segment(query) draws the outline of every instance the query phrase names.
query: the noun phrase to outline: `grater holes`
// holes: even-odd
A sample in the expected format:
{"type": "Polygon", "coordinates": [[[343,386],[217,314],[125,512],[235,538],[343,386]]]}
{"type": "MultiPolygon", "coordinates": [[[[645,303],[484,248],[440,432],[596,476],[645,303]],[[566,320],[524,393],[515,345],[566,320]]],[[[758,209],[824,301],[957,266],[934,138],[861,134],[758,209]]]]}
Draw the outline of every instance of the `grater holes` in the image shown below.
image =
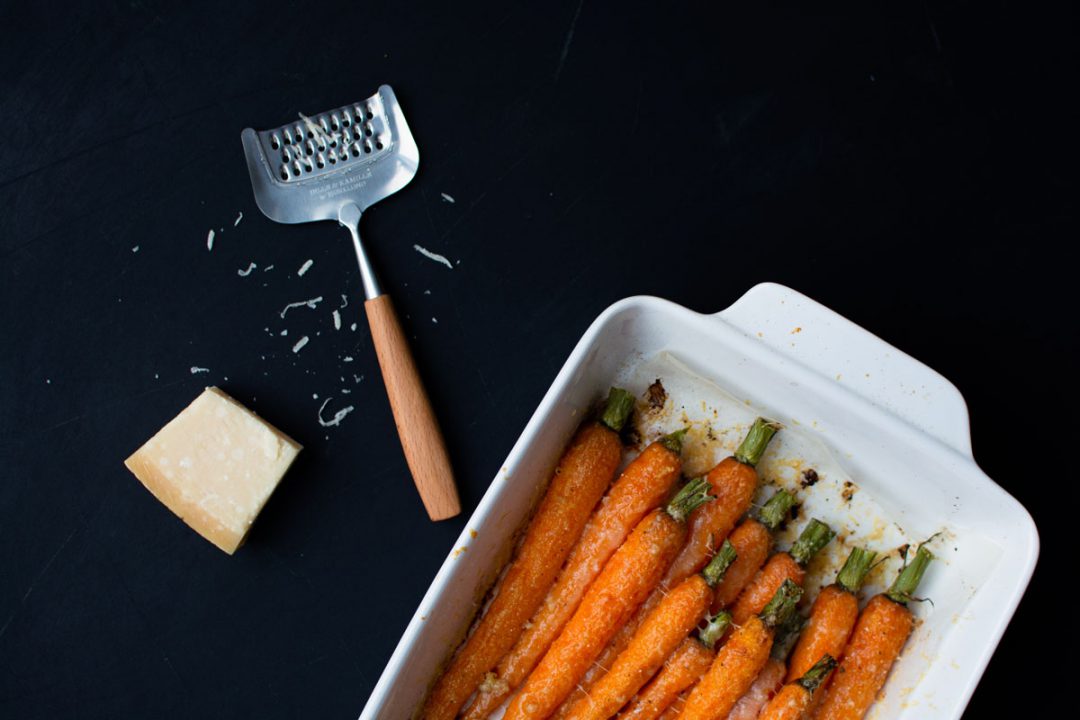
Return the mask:
{"type": "Polygon", "coordinates": [[[339,118],[335,115],[331,115],[330,122],[330,126],[332,131],[336,132],[340,129],[339,118]]]}
{"type": "Polygon", "coordinates": [[[286,165],[282,165],[279,173],[282,180],[288,180],[290,176],[288,168],[286,165]]]}
{"type": "Polygon", "coordinates": [[[302,142],[304,138],[303,130],[298,124],[294,129],[294,141],[298,144],[302,142]]]}
{"type": "Polygon", "coordinates": [[[310,157],[315,151],[315,147],[314,143],[309,139],[305,144],[305,154],[310,157]]]}
{"type": "Polygon", "coordinates": [[[369,137],[372,136],[373,132],[372,126],[369,123],[364,126],[364,134],[369,137]]]}
{"type": "Polygon", "coordinates": [[[381,139],[377,139],[375,143],[375,147],[379,150],[382,150],[384,147],[383,143],[381,139]]]}
{"type": "Polygon", "coordinates": [[[313,167],[310,159],[305,159],[304,170],[307,174],[308,173],[312,172],[313,167]]]}
{"type": "Polygon", "coordinates": [[[325,156],[320,152],[316,157],[316,164],[319,169],[325,168],[326,164],[325,156]]]}
{"type": "Polygon", "coordinates": [[[371,153],[372,149],[370,144],[366,140],[363,145],[363,152],[366,154],[371,153]]]}
{"type": "Polygon", "coordinates": [[[351,154],[355,157],[359,157],[360,151],[357,144],[353,143],[350,147],[351,154]]]}
{"type": "Polygon", "coordinates": [[[345,128],[349,128],[352,124],[352,119],[350,114],[347,110],[342,112],[342,126],[345,128]]]}
{"type": "Polygon", "coordinates": [[[300,176],[302,172],[302,169],[299,161],[294,161],[292,165],[292,171],[296,176],[300,176]]]}
{"type": "Polygon", "coordinates": [[[276,151],[281,147],[281,142],[276,132],[271,137],[271,148],[276,151]]]}

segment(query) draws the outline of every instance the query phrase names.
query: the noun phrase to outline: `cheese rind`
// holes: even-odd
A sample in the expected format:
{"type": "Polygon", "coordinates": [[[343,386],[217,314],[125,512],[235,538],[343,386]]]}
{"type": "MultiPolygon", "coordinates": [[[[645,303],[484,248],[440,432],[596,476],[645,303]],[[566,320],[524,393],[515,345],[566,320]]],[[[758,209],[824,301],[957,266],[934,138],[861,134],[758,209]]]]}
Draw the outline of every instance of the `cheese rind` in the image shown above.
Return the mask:
{"type": "Polygon", "coordinates": [[[301,449],[300,445],[216,387],[209,387],[186,408],[125,461],[127,467],[153,495],[201,535],[228,554],[232,554],[242,542],[258,514],[301,449]]]}

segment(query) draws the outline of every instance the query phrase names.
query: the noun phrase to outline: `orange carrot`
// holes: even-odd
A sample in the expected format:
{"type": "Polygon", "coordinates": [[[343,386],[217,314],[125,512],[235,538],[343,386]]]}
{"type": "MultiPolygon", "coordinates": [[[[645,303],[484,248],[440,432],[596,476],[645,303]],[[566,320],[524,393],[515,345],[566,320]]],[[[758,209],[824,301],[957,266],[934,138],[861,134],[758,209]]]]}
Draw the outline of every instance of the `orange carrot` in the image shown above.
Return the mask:
{"type": "Polygon", "coordinates": [[[859,610],[856,595],[877,554],[864,548],[855,547],[851,552],[837,576],[836,582],[822,590],[816,598],[811,610],[808,624],[802,632],[789,660],[787,682],[791,683],[804,676],[823,656],[840,657],[858,617],[859,610]]]}
{"type": "MultiPolygon", "coordinates": [[[[719,547],[737,521],[748,509],[757,486],[758,476],[755,467],[775,434],[780,428],[779,424],[757,418],[733,456],[723,460],[708,473],[707,478],[713,489],[715,501],[696,511],[691,517],[690,537],[678,557],[669,568],[659,586],[620,631],[599,657],[569,701],[573,703],[589,693],[618,655],[623,652],[646,615],[654,609],[666,591],[702,568],[714,549],[719,547]]],[[[556,720],[564,720],[570,704],[564,704],[556,716],[556,720]]]]}
{"type": "Polygon", "coordinates": [[[731,605],[765,562],[771,545],[770,531],[775,529],[783,522],[795,501],[795,496],[788,491],[780,490],[771,497],[761,510],[758,520],[748,518],[732,532],[729,539],[735,547],[738,557],[726,574],[723,581],[716,588],[712,608],[714,612],[731,605]]]}
{"type": "Polygon", "coordinates": [[[655,586],[685,541],[687,532],[686,517],[699,505],[710,500],[708,483],[701,477],[687,483],[663,510],[655,510],[639,522],[629,537],[616,552],[590,587],[574,614],[543,658],[511,700],[503,719],[515,720],[547,718],[570,693],[586,670],[616,631],[629,617],[655,586]]]}
{"type": "Polygon", "coordinates": [[[525,623],[538,607],[595,505],[610,482],[621,461],[622,446],[618,434],[633,407],[633,395],[613,387],[600,422],[587,425],[580,430],[565,452],[515,558],[488,609],[433,688],[424,706],[422,717],[428,720],[452,720],[483,677],[510,648],[519,636],[525,623]]]}
{"type": "Polygon", "coordinates": [[[685,704],[685,698],[681,695],[659,716],[658,720],[676,720],[680,715],[685,704]]]}
{"type": "MultiPolygon", "coordinates": [[[[684,639],[680,645],[668,659],[663,668],[627,706],[620,716],[620,720],[656,720],[662,717],[667,717],[667,712],[676,702],[683,691],[697,683],[710,666],[715,656],[714,652],[695,637],[684,639]]],[[[719,619],[725,623],[730,621],[730,616],[723,612],[719,619]]]]}
{"type": "Polygon", "coordinates": [[[738,626],[717,653],[712,665],[690,694],[679,720],[715,720],[728,714],[737,702],[748,690],[768,660],[773,641],[775,627],[789,621],[803,590],[791,580],[785,580],[760,615],[754,615],[738,626]]]}
{"type": "Polygon", "coordinates": [[[575,720],[605,720],[615,714],[653,675],[675,648],[707,614],[712,597],[712,590],[735,559],[735,550],[730,542],[725,541],[723,546],[701,573],[686,579],[665,596],[656,609],[647,616],[624,652],[619,655],[611,669],[594,687],[589,696],[579,699],[569,711],[568,718],[575,720]]]}
{"type": "Polygon", "coordinates": [[[906,606],[910,600],[933,556],[926,548],[920,545],[912,562],[904,567],[888,591],[872,598],[862,612],[845,649],[841,663],[827,689],[815,717],[821,720],[860,720],[870,708],[884,684],[893,665],[911,633],[914,625],[912,614],[906,606]]]}
{"type": "Polygon", "coordinates": [[[759,716],[759,720],[802,720],[811,706],[814,693],[837,664],[835,660],[830,654],[825,654],[798,679],[785,685],[780,691],[764,708],[759,716]]]}
{"type": "Polygon", "coordinates": [[[491,682],[483,685],[464,715],[465,720],[482,720],[497,708],[534,668],[576,609],[585,592],[608,560],[643,516],[662,502],[681,473],[680,457],[682,430],[651,444],[628,465],[594,512],[553,587],[513,648],[499,663],[491,682]]]}
{"type": "Polygon", "coordinates": [[[816,519],[811,519],[790,551],[773,555],[750,584],[737,599],[731,610],[734,624],[740,625],[762,610],[776,591],[786,580],[790,580],[797,585],[801,584],[805,575],[804,567],[814,555],[824,547],[836,535],[826,524],[816,519]]]}
{"type": "Polygon", "coordinates": [[[740,698],[730,712],[726,715],[726,720],[756,720],[761,711],[768,702],[784,684],[784,677],[786,670],[785,664],[776,658],[775,645],[774,640],[774,651],[765,666],[751,685],[749,690],[740,698]]]}

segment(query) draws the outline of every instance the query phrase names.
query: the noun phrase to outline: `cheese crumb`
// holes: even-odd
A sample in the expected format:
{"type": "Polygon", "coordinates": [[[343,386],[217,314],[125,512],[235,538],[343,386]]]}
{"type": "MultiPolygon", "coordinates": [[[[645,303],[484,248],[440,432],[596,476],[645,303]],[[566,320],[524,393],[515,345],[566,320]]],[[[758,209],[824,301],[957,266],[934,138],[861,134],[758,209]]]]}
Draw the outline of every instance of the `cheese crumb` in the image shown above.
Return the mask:
{"type": "Polygon", "coordinates": [[[243,218],[243,213],[244,212],[240,211],[237,218],[235,219],[234,223],[234,227],[238,226],[242,220],[243,218]]]}
{"type": "Polygon", "coordinates": [[[334,398],[327,398],[320,407],[318,413],[318,420],[320,425],[324,427],[339,426],[341,421],[350,413],[354,411],[354,406],[347,406],[336,412],[331,420],[325,420],[323,417],[323,412],[325,408],[334,398]]]}
{"type": "Polygon", "coordinates": [[[297,353],[304,347],[308,344],[309,340],[308,336],[304,336],[293,346],[292,351],[293,353],[297,353]]]}
{"type": "Polygon", "coordinates": [[[137,253],[141,247],[138,245],[131,247],[131,252],[133,253],[137,253]]]}
{"type": "Polygon", "coordinates": [[[288,311],[292,309],[306,306],[310,309],[315,309],[318,303],[322,301],[324,297],[321,296],[307,300],[291,303],[285,306],[280,313],[280,317],[284,319],[288,311]]]}
{"type": "Polygon", "coordinates": [[[455,199],[444,191],[441,195],[442,199],[446,202],[453,204],[455,203],[455,199]]]}
{"type": "Polygon", "coordinates": [[[212,251],[214,242],[215,234],[214,230],[210,229],[208,233],[206,243],[208,251],[212,251]]]}
{"type": "Polygon", "coordinates": [[[297,276],[302,276],[313,266],[314,262],[312,259],[308,259],[302,265],[297,272],[297,276]]]}
{"type": "Polygon", "coordinates": [[[332,311],[332,313],[334,326],[336,330],[340,330],[341,326],[341,319],[339,311],[336,309],[332,311]]]}
{"type": "Polygon", "coordinates": [[[453,266],[448,258],[442,255],[430,251],[417,244],[414,244],[414,249],[424,256],[430,259],[443,264],[448,268],[453,269],[453,266]]]}
{"type": "Polygon", "coordinates": [[[210,372],[209,368],[205,368],[196,366],[192,366],[190,369],[190,373],[193,375],[201,373],[208,373],[210,372]]]}
{"type": "Polygon", "coordinates": [[[250,275],[257,266],[255,262],[249,262],[248,267],[244,270],[237,270],[237,274],[242,277],[246,277],[250,275]]]}

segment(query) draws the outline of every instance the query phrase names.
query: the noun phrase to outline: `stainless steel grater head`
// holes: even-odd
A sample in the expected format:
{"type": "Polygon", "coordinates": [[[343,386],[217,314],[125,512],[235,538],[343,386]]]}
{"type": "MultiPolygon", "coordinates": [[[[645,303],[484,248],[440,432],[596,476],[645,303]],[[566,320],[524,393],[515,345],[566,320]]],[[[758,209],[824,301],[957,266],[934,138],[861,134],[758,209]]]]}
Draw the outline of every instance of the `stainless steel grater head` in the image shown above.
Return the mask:
{"type": "Polygon", "coordinates": [[[343,205],[353,204],[362,212],[371,205],[403,188],[416,174],[419,157],[418,149],[392,89],[382,84],[376,94],[362,101],[310,116],[300,115],[295,122],[264,131],[245,128],[241,137],[257,205],[271,220],[291,224],[322,220],[337,220],[343,205]]]}

